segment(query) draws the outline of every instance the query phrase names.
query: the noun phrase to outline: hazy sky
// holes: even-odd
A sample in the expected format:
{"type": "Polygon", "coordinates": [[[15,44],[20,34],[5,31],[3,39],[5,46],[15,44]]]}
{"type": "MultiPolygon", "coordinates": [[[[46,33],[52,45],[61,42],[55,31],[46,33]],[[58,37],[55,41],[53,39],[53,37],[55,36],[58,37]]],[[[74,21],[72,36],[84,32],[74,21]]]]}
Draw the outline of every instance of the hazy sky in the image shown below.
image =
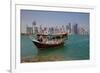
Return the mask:
{"type": "Polygon", "coordinates": [[[44,11],[30,10],[21,10],[21,32],[26,32],[26,26],[29,25],[27,26],[32,26],[32,22],[35,21],[36,21],[37,25],[42,25],[40,24],[48,26],[61,25],[66,25],[70,22],[72,25],[76,23],[80,26],[85,27],[83,28],[89,29],[89,13],[84,13],[80,12],[82,13],[76,12],[63,12],[49,11],[44,11]]]}

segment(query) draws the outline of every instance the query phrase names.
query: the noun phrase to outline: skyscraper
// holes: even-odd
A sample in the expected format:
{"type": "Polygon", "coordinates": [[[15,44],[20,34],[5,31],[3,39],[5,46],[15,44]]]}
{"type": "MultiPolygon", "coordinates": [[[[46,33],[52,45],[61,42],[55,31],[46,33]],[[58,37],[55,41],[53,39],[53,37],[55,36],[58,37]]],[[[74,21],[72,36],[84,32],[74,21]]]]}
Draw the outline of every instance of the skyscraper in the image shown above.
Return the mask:
{"type": "Polygon", "coordinates": [[[68,24],[69,29],[69,33],[71,33],[71,23],[68,24]]]}
{"type": "Polygon", "coordinates": [[[73,30],[74,34],[78,34],[78,24],[74,24],[73,26],[73,30]]]}
{"type": "Polygon", "coordinates": [[[37,25],[35,20],[32,24],[33,30],[33,34],[36,34],[38,31],[38,27],[35,25],[37,25]]]}
{"type": "Polygon", "coordinates": [[[71,23],[68,23],[68,25],[66,25],[66,30],[70,35],[72,32],[71,23]]]}
{"type": "Polygon", "coordinates": [[[27,34],[30,35],[33,33],[33,28],[31,27],[27,27],[26,30],[27,34]]]}

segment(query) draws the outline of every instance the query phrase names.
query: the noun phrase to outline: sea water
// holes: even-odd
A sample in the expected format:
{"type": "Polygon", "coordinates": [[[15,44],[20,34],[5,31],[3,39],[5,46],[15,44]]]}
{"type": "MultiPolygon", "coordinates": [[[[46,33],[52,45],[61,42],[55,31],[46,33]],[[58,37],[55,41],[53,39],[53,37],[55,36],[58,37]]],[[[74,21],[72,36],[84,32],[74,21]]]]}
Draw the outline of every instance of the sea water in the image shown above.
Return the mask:
{"type": "Polygon", "coordinates": [[[68,39],[65,39],[64,44],[64,46],[63,47],[55,48],[46,48],[42,50],[39,50],[34,44],[30,38],[26,35],[21,35],[21,59],[27,57],[34,57],[38,55],[38,56],[42,56],[40,55],[45,56],[54,56],[63,57],[63,60],[67,60],[65,61],[70,60],[85,60],[89,59],[89,49],[90,51],[89,44],[89,36],[87,35],[70,35],[69,34],[68,39]]]}

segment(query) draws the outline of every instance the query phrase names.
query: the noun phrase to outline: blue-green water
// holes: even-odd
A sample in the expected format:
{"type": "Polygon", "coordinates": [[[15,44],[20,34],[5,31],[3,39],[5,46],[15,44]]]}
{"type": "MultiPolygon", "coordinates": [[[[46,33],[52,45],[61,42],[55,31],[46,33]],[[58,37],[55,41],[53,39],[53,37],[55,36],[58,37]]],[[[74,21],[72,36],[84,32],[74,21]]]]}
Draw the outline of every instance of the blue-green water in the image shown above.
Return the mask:
{"type": "Polygon", "coordinates": [[[68,38],[68,40],[65,40],[64,46],[63,47],[55,48],[49,48],[42,50],[38,50],[38,48],[33,44],[31,39],[27,36],[26,35],[22,35],[21,38],[21,59],[27,57],[32,57],[30,56],[34,57],[38,55],[39,56],[40,55],[44,56],[53,55],[51,56],[55,55],[59,56],[63,56],[64,60],[84,60],[89,59],[89,36],[74,35],[70,35],[68,38]]]}

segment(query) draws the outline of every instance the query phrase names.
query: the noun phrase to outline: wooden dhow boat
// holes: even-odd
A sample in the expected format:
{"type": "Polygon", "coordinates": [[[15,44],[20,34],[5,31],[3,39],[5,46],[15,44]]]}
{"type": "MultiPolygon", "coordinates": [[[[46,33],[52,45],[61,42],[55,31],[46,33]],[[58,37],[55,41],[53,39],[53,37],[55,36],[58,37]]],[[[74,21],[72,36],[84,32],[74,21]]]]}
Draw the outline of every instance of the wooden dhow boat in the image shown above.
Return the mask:
{"type": "Polygon", "coordinates": [[[49,48],[54,48],[59,47],[64,45],[64,42],[65,38],[68,38],[68,33],[66,32],[67,33],[63,33],[49,34],[40,33],[36,34],[37,39],[36,37],[36,39],[32,39],[32,41],[36,46],[36,47],[40,49],[49,48]]]}

